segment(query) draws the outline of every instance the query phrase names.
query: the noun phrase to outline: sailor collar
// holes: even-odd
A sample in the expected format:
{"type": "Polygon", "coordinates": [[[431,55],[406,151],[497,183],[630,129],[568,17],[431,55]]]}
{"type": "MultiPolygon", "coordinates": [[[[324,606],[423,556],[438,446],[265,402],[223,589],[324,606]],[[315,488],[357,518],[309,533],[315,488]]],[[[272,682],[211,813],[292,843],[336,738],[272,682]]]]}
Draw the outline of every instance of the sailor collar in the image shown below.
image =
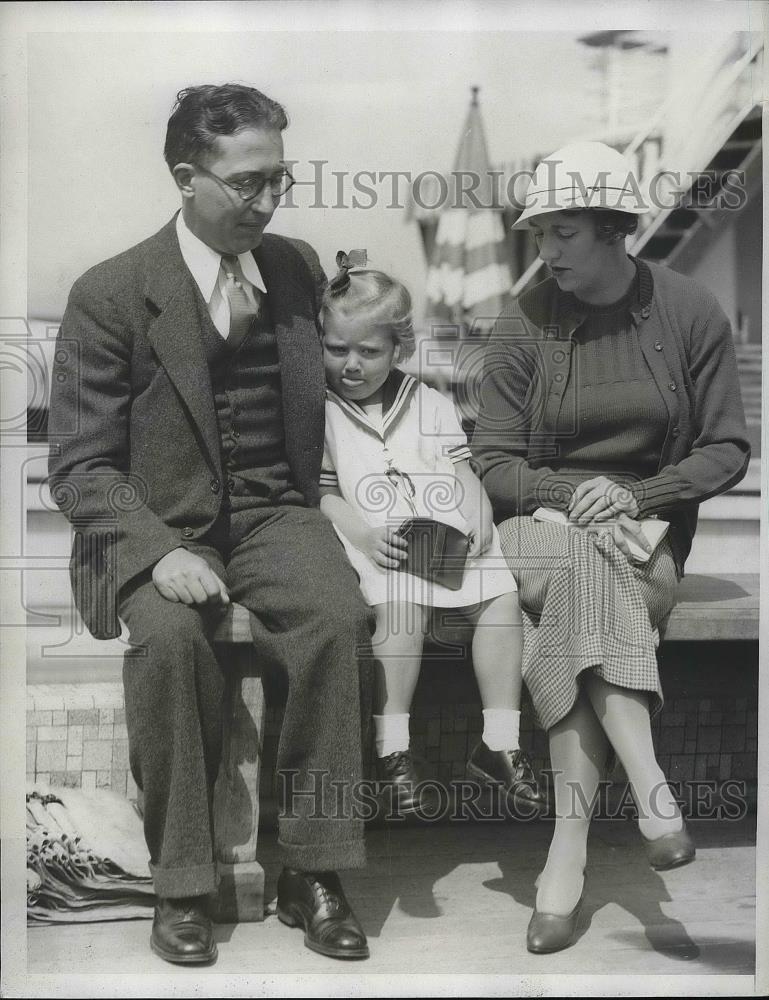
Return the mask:
{"type": "Polygon", "coordinates": [[[391,371],[383,387],[382,406],[382,422],[381,427],[372,422],[365,410],[359,403],[343,398],[327,386],[326,390],[326,398],[336,405],[360,426],[367,431],[382,439],[390,432],[406,409],[419,384],[414,377],[396,368],[391,371]]]}

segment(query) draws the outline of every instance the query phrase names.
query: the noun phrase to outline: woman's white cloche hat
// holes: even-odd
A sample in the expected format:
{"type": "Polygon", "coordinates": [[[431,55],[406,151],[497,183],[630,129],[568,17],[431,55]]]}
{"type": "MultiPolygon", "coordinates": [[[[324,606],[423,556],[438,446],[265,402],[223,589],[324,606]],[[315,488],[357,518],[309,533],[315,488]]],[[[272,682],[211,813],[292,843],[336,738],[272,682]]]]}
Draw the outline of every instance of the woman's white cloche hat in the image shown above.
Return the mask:
{"type": "Polygon", "coordinates": [[[574,209],[596,208],[616,210],[633,214],[643,214],[649,210],[648,200],[644,196],[633,166],[626,156],[604,143],[591,141],[581,141],[566,145],[542,160],[531,178],[525,194],[524,210],[512,228],[526,227],[531,218],[545,213],[574,209]]]}

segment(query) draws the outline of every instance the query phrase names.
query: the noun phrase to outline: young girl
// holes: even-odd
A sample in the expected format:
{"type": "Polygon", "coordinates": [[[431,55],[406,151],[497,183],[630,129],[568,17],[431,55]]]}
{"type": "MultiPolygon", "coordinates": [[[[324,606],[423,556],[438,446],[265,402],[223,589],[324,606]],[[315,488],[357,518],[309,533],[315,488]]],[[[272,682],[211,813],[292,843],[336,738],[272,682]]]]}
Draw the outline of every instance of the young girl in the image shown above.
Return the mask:
{"type": "Polygon", "coordinates": [[[379,778],[400,815],[420,810],[420,781],[409,746],[409,711],[419,672],[429,607],[460,608],[475,627],[471,652],[483,707],[484,731],[468,762],[468,776],[485,783],[501,783],[509,797],[541,810],[545,804],[526,755],[519,747],[522,636],[515,582],[504,561],[486,493],[469,465],[470,450],[450,400],[394,367],[414,352],[410,294],[402,285],[377,270],[350,270],[351,256],[336,255],[341,268],[326,290],[321,311],[327,389],[325,449],[321,479],[321,509],[333,523],[360,578],[363,594],[376,611],[377,627],[373,641],[377,678],[374,719],[379,778]],[[406,552],[406,543],[395,530],[401,522],[415,516],[433,518],[453,525],[470,537],[470,547],[461,589],[453,590],[397,569],[406,552]]]}

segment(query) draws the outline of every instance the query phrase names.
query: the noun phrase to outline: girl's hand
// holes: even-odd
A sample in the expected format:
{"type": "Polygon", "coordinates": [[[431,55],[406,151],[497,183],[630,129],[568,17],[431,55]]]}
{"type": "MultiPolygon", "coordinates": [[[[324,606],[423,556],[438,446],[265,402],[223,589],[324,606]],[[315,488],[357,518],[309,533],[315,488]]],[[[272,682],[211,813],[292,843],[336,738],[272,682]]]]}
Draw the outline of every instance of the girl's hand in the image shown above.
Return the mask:
{"type": "Polygon", "coordinates": [[[393,529],[386,526],[372,526],[366,530],[359,546],[360,550],[379,566],[385,569],[392,569],[397,568],[399,564],[407,555],[407,542],[393,529]]]}
{"type": "Polygon", "coordinates": [[[582,525],[616,519],[621,513],[630,518],[638,518],[639,508],[631,491],[626,487],[619,484],[604,476],[599,476],[581,483],[573,492],[568,508],[569,521],[582,525]]]}
{"type": "Polygon", "coordinates": [[[488,549],[491,543],[493,535],[493,522],[491,517],[480,517],[468,522],[468,536],[470,540],[470,546],[468,550],[468,558],[474,558],[479,556],[488,549]]]}

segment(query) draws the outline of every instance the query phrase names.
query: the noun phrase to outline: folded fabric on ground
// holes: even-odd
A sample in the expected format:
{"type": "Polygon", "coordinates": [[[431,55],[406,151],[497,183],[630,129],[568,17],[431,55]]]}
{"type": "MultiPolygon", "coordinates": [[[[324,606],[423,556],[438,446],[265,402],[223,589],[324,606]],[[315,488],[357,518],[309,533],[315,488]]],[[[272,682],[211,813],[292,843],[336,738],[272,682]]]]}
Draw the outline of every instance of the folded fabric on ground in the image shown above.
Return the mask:
{"type": "Polygon", "coordinates": [[[27,793],[27,914],[29,923],[64,923],[152,917],[155,901],[141,822],[130,802],[110,790],[100,788],[89,794],[79,789],[54,788],[37,783],[27,793]]]}

